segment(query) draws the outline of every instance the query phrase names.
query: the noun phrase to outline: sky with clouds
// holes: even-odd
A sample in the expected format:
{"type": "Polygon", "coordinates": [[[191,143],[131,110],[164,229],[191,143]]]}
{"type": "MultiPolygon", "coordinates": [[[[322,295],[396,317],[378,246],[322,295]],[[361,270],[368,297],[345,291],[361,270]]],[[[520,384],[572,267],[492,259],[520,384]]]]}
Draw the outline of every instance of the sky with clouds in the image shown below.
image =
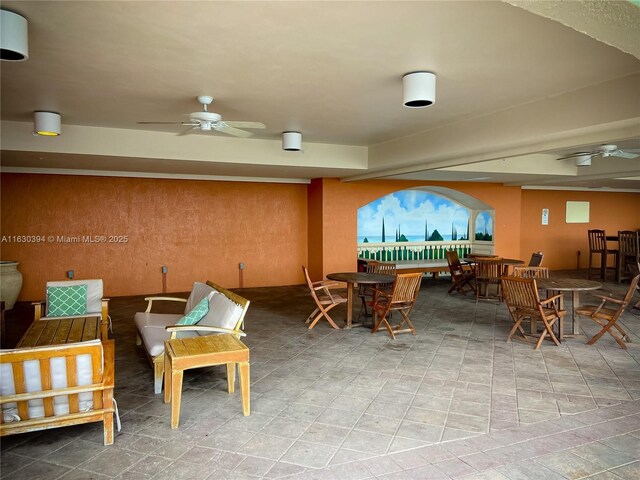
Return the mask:
{"type": "MultiPolygon", "coordinates": [[[[381,234],[382,220],[384,216],[386,239],[393,241],[398,226],[402,234],[414,236],[420,235],[424,239],[425,219],[428,223],[429,235],[436,229],[443,235],[451,235],[452,222],[460,236],[466,234],[469,215],[468,209],[446,198],[427,192],[415,190],[403,190],[382,197],[358,209],[357,225],[358,225],[358,237],[379,237],[381,234]]],[[[478,226],[483,232],[486,221],[485,217],[478,226]]]]}

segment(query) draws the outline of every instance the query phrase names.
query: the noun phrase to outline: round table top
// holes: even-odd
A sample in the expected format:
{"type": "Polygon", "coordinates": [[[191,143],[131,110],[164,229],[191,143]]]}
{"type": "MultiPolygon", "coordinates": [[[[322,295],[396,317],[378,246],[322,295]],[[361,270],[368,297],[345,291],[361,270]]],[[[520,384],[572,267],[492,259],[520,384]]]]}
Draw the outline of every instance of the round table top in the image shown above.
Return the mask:
{"type": "Polygon", "coordinates": [[[602,284],[599,282],[590,280],[573,278],[550,278],[546,279],[542,278],[538,278],[536,281],[539,288],[547,290],[566,291],[578,291],[595,290],[601,288],[602,284]]]}
{"type": "MultiPolygon", "coordinates": [[[[501,257],[466,257],[461,260],[466,262],[473,263],[477,263],[478,260],[497,260],[501,257]]],[[[506,258],[502,258],[501,260],[504,265],[521,265],[525,263],[523,260],[506,258]]]]}
{"type": "Polygon", "coordinates": [[[395,278],[393,275],[362,272],[340,272],[327,274],[327,279],[350,283],[374,284],[383,283],[393,283],[395,278]]]}

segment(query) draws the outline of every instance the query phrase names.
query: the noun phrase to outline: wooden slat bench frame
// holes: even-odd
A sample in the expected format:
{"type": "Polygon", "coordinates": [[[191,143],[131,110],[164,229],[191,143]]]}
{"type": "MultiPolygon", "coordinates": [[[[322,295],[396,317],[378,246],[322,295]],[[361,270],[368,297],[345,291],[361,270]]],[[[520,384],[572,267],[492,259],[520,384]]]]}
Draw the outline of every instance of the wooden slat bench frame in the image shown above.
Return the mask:
{"type": "Polygon", "coordinates": [[[4,422],[4,417],[0,413],[0,436],[29,432],[52,428],[95,422],[103,422],[104,433],[103,440],[105,445],[112,445],[114,438],[113,426],[114,404],[113,400],[114,380],[114,340],[108,340],[101,343],[87,344],[72,343],[44,348],[26,348],[0,352],[0,363],[12,365],[16,395],[0,396],[0,404],[17,402],[18,415],[22,420],[14,422],[4,422]],[[24,372],[24,361],[39,360],[42,391],[27,393],[24,372]],[[68,388],[52,389],[50,359],[58,357],[65,357],[68,388]],[[93,384],[82,386],[76,385],[76,356],[88,354],[91,356],[93,384]],[[54,397],[67,394],[69,401],[69,414],[54,415],[54,397]],[[29,418],[28,400],[43,399],[44,417],[36,418],[29,418]],[[89,411],[79,411],[79,393],[93,392],[93,409],[89,411]]]}

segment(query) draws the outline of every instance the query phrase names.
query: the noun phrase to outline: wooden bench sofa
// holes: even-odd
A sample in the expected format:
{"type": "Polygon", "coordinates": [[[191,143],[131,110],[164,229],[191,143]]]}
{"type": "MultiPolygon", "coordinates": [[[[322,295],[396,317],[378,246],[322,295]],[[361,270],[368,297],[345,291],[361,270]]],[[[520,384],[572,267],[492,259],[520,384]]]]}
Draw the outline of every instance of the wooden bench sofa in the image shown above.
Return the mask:
{"type": "Polygon", "coordinates": [[[104,436],[104,445],[111,445],[114,440],[113,424],[114,420],[114,340],[93,340],[89,341],[43,347],[21,348],[0,351],[0,436],[93,422],[103,422],[104,436]]]}
{"type": "Polygon", "coordinates": [[[204,283],[195,282],[188,299],[172,297],[148,297],[144,299],[148,302],[146,311],[136,313],[134,320],[137,330],[136,345],[143,345],[146,353],[154,369],[154,392],[159,395],[162,391],[164,372],[164,357],[165,341],[176,338],[193,337],[201,335],[233,334],[238,337],[245,336],[241,329],[250,301],[211,282],[204,283]],[[159,301],[174,301],[186,303],[184,312],[185,316],[209,294],[209,311],[196,325],[175,325],[183,314],[163,314],[151,312],[153,303],[159,301]]]}

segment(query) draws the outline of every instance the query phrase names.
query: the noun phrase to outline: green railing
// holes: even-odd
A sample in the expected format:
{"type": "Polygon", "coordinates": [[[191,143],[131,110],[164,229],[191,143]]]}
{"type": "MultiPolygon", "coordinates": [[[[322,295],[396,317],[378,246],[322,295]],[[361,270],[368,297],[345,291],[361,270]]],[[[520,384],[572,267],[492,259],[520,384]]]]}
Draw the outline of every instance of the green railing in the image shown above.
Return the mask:
{"type": "Polygon", "coordinates": [[[381,261],[397,261],[440,260],[445,259],[445,252],[451,249],[456,250],[461,259],[471,252],[472,243],[469,241],[444,241],[434,242],[395,242],[373,243],[362,243],[357,245],[358,258],[369,259],[373,259],[381,261]]]}

